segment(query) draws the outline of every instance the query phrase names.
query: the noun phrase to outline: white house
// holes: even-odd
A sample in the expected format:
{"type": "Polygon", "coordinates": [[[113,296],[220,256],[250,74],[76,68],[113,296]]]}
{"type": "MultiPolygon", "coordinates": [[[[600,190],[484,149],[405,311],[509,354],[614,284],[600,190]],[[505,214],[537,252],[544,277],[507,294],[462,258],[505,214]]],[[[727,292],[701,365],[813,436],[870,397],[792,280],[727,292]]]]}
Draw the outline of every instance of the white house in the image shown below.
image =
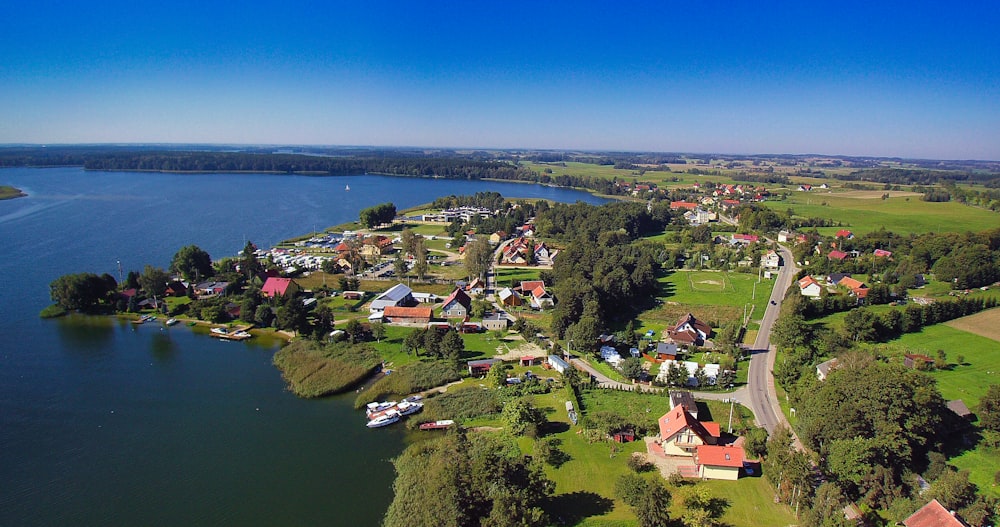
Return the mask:
{"type": "Polygon", "coordinates": [[[812,298],[819,298],[821,293],[822,288],[816,279],[811,276],[807,276],[797,281],[801,294],[804,296],[812,298]]]}

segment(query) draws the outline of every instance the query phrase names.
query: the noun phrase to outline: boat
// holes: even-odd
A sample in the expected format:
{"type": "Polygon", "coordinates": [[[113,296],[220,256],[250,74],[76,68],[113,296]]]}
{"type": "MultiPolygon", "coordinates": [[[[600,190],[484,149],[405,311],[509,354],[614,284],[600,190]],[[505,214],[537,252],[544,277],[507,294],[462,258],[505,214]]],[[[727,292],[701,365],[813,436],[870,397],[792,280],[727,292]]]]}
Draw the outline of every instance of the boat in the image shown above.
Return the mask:
{"type": "Polygon", "coordinates": [[[437,420],[439,421],[429,422],[423,423],[419,425],[419,430],[430,430],[445,429],[451,427],[456,423],[452,420],[437,420]]]}
{"type": "Polygon", "coordinates": [[[148,321],[150,321],[155,320],[155,316],[154,316],[147,314],[146,315],[142,315],[138,320],[133,320],[132,323],[135,324],[142,324],[148,321]]]}
{"type": "Polygon", "coordinates": [[[400,414],[395,411],[388,411],[388,412],[376,418],[369,421],[366,425],[369,428],[375,428],[387,426],[395,423],[400,420],[400,414]]]}
{"type": "Polygon", "coordinates": [[[420,401],[424,398],[420,395],[412,395],[414,396],[409,396],[404,399],[405,402],[415,402],[420,401]]]}
{"type": "Polygon", "coordinates": [[[246,331],[238,331],[234,333],[230,336],[237,338],[244,339],[252,337],[252,334],[246,331]]]}
{"type": "Polygon", "coordinates": [[[410,415],[414,413],[419,412],[424,407],[423,403],[419,402],[413,402],[404,400],[397,405],[396,410],[399,414],[403,416],[410,415]]]}
{"type": "Polygon", "coordinates": [[[370,418],[373,414],[377,414],[396,407],[397,403],[396,401],[389,401],[385,402],[374,402],[366,404],[366,413],[370,418]]]}
{"type": "Polygon", "coordinates": [[[193,321],[189,321],[186,325],[189,327],[193,327],[197,325],[197,322],[193,321]]]}
{"type": "Polygon", "coordinates": [[[350,186],[348,185],[345,186],[345,191],[350,191],[350,186]]]}
{"type": "Polygon", "coordinates": [[[174,318],[170,318],[164,323],[168,326],[172,326],[175,325],[179,322],[178,320],[174,318]]]}
{"type": "Polygon", "coordinates": [[[223,328],[211,328],[211,333],[222,335],[226,335],[229,333],[223,328]]]}

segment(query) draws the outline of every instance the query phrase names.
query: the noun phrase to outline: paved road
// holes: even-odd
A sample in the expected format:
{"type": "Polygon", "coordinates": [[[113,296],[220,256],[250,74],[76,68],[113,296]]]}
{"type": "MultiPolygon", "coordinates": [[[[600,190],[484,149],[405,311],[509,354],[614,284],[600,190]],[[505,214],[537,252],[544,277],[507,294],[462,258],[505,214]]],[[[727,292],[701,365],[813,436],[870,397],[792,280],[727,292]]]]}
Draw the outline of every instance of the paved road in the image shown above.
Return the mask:
{"type": "Polygon", "coordinates": [[[781,302],[797,270],[791,253],[785,246],[779,246],[778,251],[782,258],[784,265],[778,275],[768,304],[760,324],[760,329],[754,343],[748,377],[749,401],[758,425],[764,427],[770,433],[781,423],[785,423],[785,419],[780,409],[772,373],[775,361],[775,352],[770,343],[770,335],[772,327],[779,314],[781,302]]]}

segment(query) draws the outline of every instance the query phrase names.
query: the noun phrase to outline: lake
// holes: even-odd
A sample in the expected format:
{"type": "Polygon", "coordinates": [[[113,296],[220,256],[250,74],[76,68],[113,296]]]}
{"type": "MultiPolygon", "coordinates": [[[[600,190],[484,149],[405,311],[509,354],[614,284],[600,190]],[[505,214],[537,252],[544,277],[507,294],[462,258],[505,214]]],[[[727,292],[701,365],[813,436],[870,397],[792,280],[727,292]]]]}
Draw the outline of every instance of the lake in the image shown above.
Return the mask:
{"type": "Polygon", "coordinates": [[[360,209],[391,200],[400,210],[451,194],[497,191],[507,196],[598,203],[606,201],[583,192],[527,184],[370,176],[319,177],[248,174],[175,174],[84,171],[78,168],[0,169],[0,184],[24,189],[30,197],[0,201],[0,332],[5,340],[0,359],[0,525],[191,525],[378,525],[392,497],[392,459],[404,449],[406,437],[401,426],[368,431],[362,414],[351,409],[351,396],[306,401],[291,396],[270,360],[276,348],[254,343],[219,342],[180,326],[166,329],[155,323],[137,327],[108,318],[75,316],[54,320],[40,320],[37,313],[49,303],[48,284],[62,274],[84,271],[118,276],[118,260],[126,271],[150,264],[166,268],[179,247],[195,243],[216,258],[236,255],[249,239],[261,246],[356,219],[360,209]]]}

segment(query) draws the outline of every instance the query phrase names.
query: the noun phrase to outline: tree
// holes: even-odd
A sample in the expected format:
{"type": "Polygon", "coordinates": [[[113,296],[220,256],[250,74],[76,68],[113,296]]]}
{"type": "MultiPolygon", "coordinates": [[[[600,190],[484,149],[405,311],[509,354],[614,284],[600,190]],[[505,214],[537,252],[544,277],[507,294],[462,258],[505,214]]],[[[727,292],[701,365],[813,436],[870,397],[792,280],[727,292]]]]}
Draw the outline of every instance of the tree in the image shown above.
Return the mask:
{"type": "Polygon", "coordinates": [[[270,306],[262,304],[257,307],[253,315],[253,318],[256,324],[265,327],[270,327],[274,320],[274,315],[270,306]]]}
{"type": "Polygon", "coordinates": [[[417,234],[413,230],[405,226],[400,235],[402,252],[406,254],[415,255],[417,234]]]}
{"type": "Polygon", "coordinates": [[[741,325],[737,322],[731,322],[722,326],[713,341],[717,349],[732,356],[736,356],[738,351],[739,338],[741,333],[741,325]]]}
{"type": "Polygon", "coordinates": [[[470,278],[478,277],[485,280],[487,272],[491,269],[493,250],[489,243],[488,239],[480,237],[466,245],[465,256],[464,254],[466,268],[470,278]]]}
{"type": "Polygon", "coordinates": [[[199,281],[204,277],[209,277],[213,275],[214,271],[211,258],[209,254],[196,245],[188,245],[180,249],[174,256],[171,263],[170,268],[173,271],[181,274],[186,280],[199,281]]]}
{"type": "Polygon", "coordinates": [[[669,511],[671,501],[669,492],[660,480],[647,478],[638,474],[628,473],[619,477],[615,483],[615,495],[628,505],[636,516],[640,527],[666,527],[671,525],[669,511]]]}
{"type": "Polygon", "coordinates": [[[629,357],[621,361],[621,371],[628,379],[633,380],[638,379],[643,373],[642,360],[635,357],[629,357]]]}
{"type": "Polygon", "coordinates": [[[96,307],[103,301],[110,300],[112,294],[116,288],[113,277],[109,280],[103,278],[92,273],[79,273],[61,276],[50,284],[50,295],[52,300],[67,310],[86,310],[96,307]]]}
{"type": "Polygon", "coordinates": [[[506,379],[507,377],[505,365],[501,362],[495,362],[490,368],[485,378],[485,385],[492,388],[498,388],[506,386],[506,379]]]}
{"type": "Polygon", "coordinates": [[[315,310],[314,319],[315,333],[320,337],[325,337],[333,331],[335,320],[335,315],[333,309],[328,305],[323,305],[315,310]]]}
{"type": "Polygon", "coordinates": [[[689,372],[682,365],[675,361],[669,364],[667,372],[667,381],[669,386],[684,386],[687,384],[689,377],[689,372]]]}
{"type": "Polygon", "coordinates": [[[396,208],[393,203],[390,202],[363,209],[359,213],[359,221],[368,228],[372,228],[379,225],[392,222],[396,215],[396,208]]]}
{"type": "Polygon", "coordinates": [[[257,258],[255,253],[257,248],[252,241],[247,241],[241,254],[239,260],[240,272],[248,279],[258,275],[264,271],[264,267],[257,258]]]}
{"type": "Polygon", "coordinates": [[[414,266],[413,270],[418,279],[423,279],[426,275],[428,271],[427,251],[424,239],[423,237],[418,237],[415,243],[414,252],[414,266]]]}
{"type": "Polygon", "coordinates": [[[147,264],[139,278],[139,282],[142,289],[146,293],[155,297],[163,297],[166,290],[169,277],[168,273],[159,268],[147,264]]]}
{"type": "Polygon", "coordinates": [[[381,322],[376,321],[370,324],[370,328],[372,335],[372,337],[376,339],[376,341],[380,343],[380,340],[386,336],[386,329],[385,325],[381,322]]]}
{"type": "Polygon", "coordinates": [[[456,363],[460,360],[462,354],[465,350],[464,344],[464,340],[460,334],[456,331],[448,331],[444,336],[441,341],[439,348],[441,356],[456,363]]]}
{"type": "Polygon", "coordinates": [[[401,278],[405,276],[408,270],[408,267],[406,263],[398,253],[397,256],[393,262],[393,269],[396,276],[401,278]]]}
{"type": "Polygon", "coordinates": [[[759,459],[766,455],[767,451],[767,444],[768,434],[766,429],[762,427],[752,427],[743,434],[744,438],[744,450],[749,458],[754,458],[759,459]]]}
{"type": "Polygon", "coordinates": [[[802,516],[802,521],[806,527],[850,527],[854,525],[846,519],[843,511],[848,502],[839,486],[831,482],[825,482],[818,487],[812,505],[802,516]]]}
{"type": "Polygon", "coordinates": [[[332,259],[324,259],[321,264],[321,269],[324,273],[329,274],[334,274],[339,271],[339,267],[336,260],[332,259]]]}
{"type": "Polygon", "coordinates": [[[286,329],[298,332],[304,332],[308,330],[308,311],[302,302],[300,297],[296,295],[285,295],[280,298],[281,305],[276,309],[276,326],[280,329],[286,329]]]}
{"type": "Polygon", "coordinates": [[[709,382],[709,378],[707,373],[704,368],[699,365],[699,366],[694,373],[694,377],[697,382],[697,387],[702,388],[708,386],[709,382]]]}
{"type": "Polygon", "coordinates": [[[364,329],[360,322],[355,318],[351,318],[346,324],[344,330],[350,340],[351,343],[357,343],[362,341],[364,336],[364,329]]]}
{"type": "Polygon", "coordinates": [[[537,427],[545,422],[545,416],[537,409],[529,403],[521,399],[517,399],[506,404],[501,414],[501,419],[509,433],[516,436],[525,435],[533,436],[536,435],[537,427]]]}
{"type": "Polygon", "coordinates": [[[980,426],[987,430],[995,432],[1000,432],[1000,385],[994,384],[989,386],[986,393],[980,400],[977,414],[980,426]]]}

